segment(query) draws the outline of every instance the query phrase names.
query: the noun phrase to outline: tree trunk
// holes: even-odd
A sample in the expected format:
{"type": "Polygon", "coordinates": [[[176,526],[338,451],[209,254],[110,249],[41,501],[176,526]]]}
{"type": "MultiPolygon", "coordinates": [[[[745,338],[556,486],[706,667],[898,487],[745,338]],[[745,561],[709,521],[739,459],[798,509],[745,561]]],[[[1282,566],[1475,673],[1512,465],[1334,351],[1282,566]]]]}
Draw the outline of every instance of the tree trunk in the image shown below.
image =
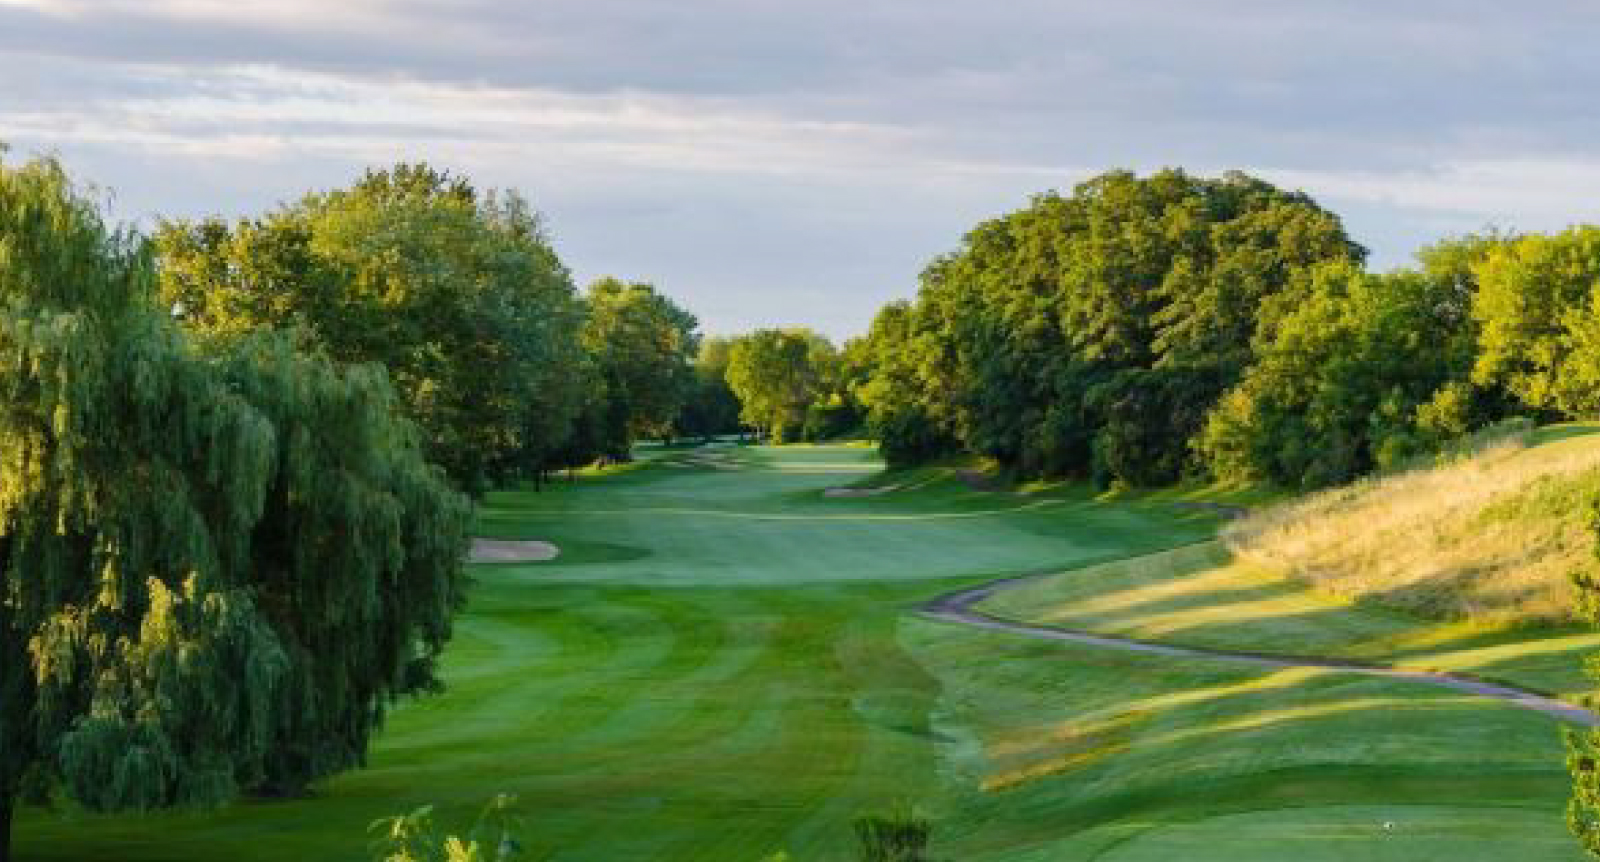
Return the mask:
{"type": "Polygon", "coordinates": [[[0,862],[9,862],[10,858],[11,832],[14,797],[8,793],[0,793],[0,862]]]}

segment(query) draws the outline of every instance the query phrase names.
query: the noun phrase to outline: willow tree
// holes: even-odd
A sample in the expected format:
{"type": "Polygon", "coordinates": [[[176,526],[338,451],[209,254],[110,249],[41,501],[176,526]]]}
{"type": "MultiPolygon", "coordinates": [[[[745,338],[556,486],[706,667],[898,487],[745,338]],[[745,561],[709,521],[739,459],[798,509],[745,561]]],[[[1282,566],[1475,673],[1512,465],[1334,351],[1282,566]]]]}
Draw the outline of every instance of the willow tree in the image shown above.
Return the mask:
{"type": "Polygon", "coordinates": [[[432,662],[449,634],[451,613],[460,603],[466,504],[422,458],[411,425],[396,418],[383,373],[301,357],[279,338],[236,343],[224,356],[199,352],[155,304],[155,275],[146,243],[109,228],[52,161],[0,169],[0,819],[6,838],[18,797],[62,793],[95,811],[217,803],[243,788],[294,787],[357,762],[392,698],[435,685],[432,662]]]}

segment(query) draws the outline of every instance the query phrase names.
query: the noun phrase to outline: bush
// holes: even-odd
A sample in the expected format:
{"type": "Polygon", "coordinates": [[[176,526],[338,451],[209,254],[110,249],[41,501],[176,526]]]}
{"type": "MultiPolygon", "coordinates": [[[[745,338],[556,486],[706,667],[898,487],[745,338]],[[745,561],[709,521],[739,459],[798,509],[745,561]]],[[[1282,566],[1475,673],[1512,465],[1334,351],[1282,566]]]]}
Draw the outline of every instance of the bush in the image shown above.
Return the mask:
{"type": "Polygon", "coordinates": [[[862,862],[927,862],[926,848],[931,837],[932,828],[930,822],[908,810],[885,816],[869,816],[858,818],[854,823],[862,862]]]}
{"type": "Polygon", "coordinates": [[[515,813],[516,796],[502,793],[497,795],[484,809],[464,837],[452,834],[439,836],[433,820],[433,806],[423,806],[408,814],[379,819],[370,825],[369,831],[380,833],[373,843],[374,858],[383,862],[506,862],[523,854],[515,835],[522,823],[515,813]]]}

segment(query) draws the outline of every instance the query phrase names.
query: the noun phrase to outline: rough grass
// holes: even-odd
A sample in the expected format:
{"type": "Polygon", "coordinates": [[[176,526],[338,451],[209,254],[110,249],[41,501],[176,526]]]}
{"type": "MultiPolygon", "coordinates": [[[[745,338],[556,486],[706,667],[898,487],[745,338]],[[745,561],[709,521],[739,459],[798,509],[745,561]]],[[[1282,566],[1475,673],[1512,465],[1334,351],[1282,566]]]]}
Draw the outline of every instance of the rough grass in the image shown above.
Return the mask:
{"type": "Polygon", "coordinates": [[[1422,468],[1317,494],[1262,511],[1229,527],[1224,537],[1241,560],[1297,575],[1329,592],[1434,617],[1468,619],[1497,624],[1553,623],[1572,619],[1572,574],[1596,568],[1592,504],[1600,488],[1600,428],[1568,425],[1506,439],[1485,450],[1436,467],[1422,468]]]}

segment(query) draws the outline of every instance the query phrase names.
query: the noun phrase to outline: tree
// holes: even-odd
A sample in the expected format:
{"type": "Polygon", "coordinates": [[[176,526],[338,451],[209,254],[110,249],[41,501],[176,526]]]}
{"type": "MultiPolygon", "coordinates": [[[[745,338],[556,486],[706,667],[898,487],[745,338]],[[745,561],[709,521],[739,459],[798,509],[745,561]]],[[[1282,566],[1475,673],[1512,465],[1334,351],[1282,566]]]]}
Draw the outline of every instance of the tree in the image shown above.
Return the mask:
{"type": "Polygon", "coordinates": [[[1079,185],[1071,195],[1041,194],[1022,210],[981,223],[966,235],[959,249],[934,261],[924,270],[916,304],[893,323],[904,330],[905,355],[878,362],[896,383],[864,387],[872,423],[885,438],[885,452],[937,451],[941,438],[994,458],[1013,472],[1029,475],[1100,474],[1102,479],[1147,483],[1172,482],[1189,461],[1189,442],[1206,408],[1254,361],[1255,349],[1307,292],[1310,272],[1327,261],[1359,263],[1365,252],[1347,237],[1338,219],[1302,194],[1286,192],[1240,173],[1204,180],[1170,169],[1145,178],[1114,171],[1079,185]],[[1184,420],[1150,425],[1145,420],[1169,408],[1184,420]]]}
{"type": "Polygon", "coordinates": [[[1118,480],[1137,486],[1155,486],[1168,483],[1183,475],[1199,472],[1191,452],[1172,446],[1173,439],[1192,439],[1203,426],[1208,412],[1223,390],[1223,374],[1214,365],[1195,368],[1126,369],[1105,375],[1101,381],[1084,389],[1083,409],[1094,430],[1087,441],[1092,460],[1092,477],[1102,485],[1118,480]]]}
{"type": "Polygon", "coordinates": [[[727,372],[735,339],[726,337],[709,337],[702,340],[699,353],[694,363],[695,384],[675,424],[680,432],[708,439],[716,435],[742,432],[739,401],[728,383],[727,372]]]}
{"type": "Polygon", "coordinates": [[[727,375],[730,386],[741,402],[741,417],[760,431],[769,431],[774,442],[781,444],[796,430],[803,426],[812,407],[833,391],[837,378],[838,357],[833,347],[825,338],[803,329],[766,329],[757,331],[735,342],[731,348],[727,375]]]}
{"type": "Polygon", "coordinates": [[[860,368],[851,393],[864,410],[866,430],[879,444],[880,451],[891,466],[900,467],[930,459],[960,447],[944,430],[944,426],[934,414],[940,393],[926,383],[922,375],[929,338],[919,336],[916,312],[910,303],[902,301],[885,305],[875,317],[868,333],[853,350],[860,368]]]}
{"type": "Polygon", "coordinates": [[[438,690],[435,661],[450,637],[453,613],[464,603],[469,502],[452,490],[443,472],[425,460],[415,425],[402,418],[383,369],[374,365],[346,366],[296,352],[285,338],[266,336],[235,345],[217,363],[225,386],[244,397],[272,426],[277,443],[261,516],[251,532],[249,582],[288,662],[277,687],[278,705],[259,789],[293,794],[320,777],[363,764],[370,739],[396,696],[438,690]]]}
{"type": "Polygon", "coordinates": [[[1229,479],[1273,481],[1288,486],[1313,487],[1350,480],[1376,467],[1388,467],[1513,414],[1516,399],[1500,385],[1474,383],[1472,372],[1482,332],[1472,313],[1479,290],[1476,269],[1513,239],[1491,233],[1450,239],[1420,250],[1416,268],[1383,275],[1367,275],[1349,265],[1328,265],[1315,276],[1312,295],[1282,319],[1271,339],[1258,345],[1259,361],[1213,411],[1196,443],[1214,475],[1229,479]]]}
{"type": "Polygon", "coordinates": [[[1215,409],[1197,443],[1218,477],[1242,480],[1264,479],[1288,486],[1317,487],[1346,481],[1438,445],[1442,423],[1427,421],[1442,410],[1441,392],[1465,382],[1471,366],[1474,336],[1457,281],[1418,271],[1369,276],[1348,265],[1335,265],[1318,274],[1313,295],[1283,320],[1272,340],[1262,347],[1261,359],[1215,409]]]}
{"type": "Polygon", "coordinates": [[[303,357],[282,337],[260,337],[200,350],[155,302],[155,270],[147,243],[109,228],[53,162],[0,169],[0,813],[6,833],[18,795],[66,794],[94,811],[214,803],[245,787],[294,787],[359,761],[388,701],[436,685],[432,667],[462,598],[467,505],[423,459],[411,424],[397,417],[383,370],[303,357]]]}
{"type": "Polygon", "coordinates": [[[262,218],[229,225],[219,220],[164,223],[157,237],[162,263],[162,296],[192,332],[223,341],[267,330],[299,330],[305,340],[341,363],[377,362],[387,369],[408,415],[422,427],[428,452],[463,487],[479,492],[495,481],[540,470],[563,441],[582,399],[569,371],[578,362],[582,311],[569,275],[553,251],[536,213],[515,193],[481,195],[466,181],[422,165],[400,165],[388,171],[369,172],[350,189],[312,195],[262,218]]]}
{"type": "Polygon", "coordinates": [[[604,278],[591,285],[586,294],[588,316],[582,331],[582,344],[594,360],[604,384],[604,398],[590,407],[598,412],[605,440],[599,453],[625,459],[634,441],[642,436],[667,436],[696,383],[692,362],[700,346],[696,318],[650,285],[604,278]]]}
{"type": "Polygon", "coordinates": [[[1500,243],[1471,268],[1480,286],[1470,312],[1482,329],[1472,378],[1480,385],[1502,385],[1528,406],[1568,417],[1593,416],[1600,408],[1600,227],[1582,226],[1552,236],[1530,235],[1500,243]]]}

